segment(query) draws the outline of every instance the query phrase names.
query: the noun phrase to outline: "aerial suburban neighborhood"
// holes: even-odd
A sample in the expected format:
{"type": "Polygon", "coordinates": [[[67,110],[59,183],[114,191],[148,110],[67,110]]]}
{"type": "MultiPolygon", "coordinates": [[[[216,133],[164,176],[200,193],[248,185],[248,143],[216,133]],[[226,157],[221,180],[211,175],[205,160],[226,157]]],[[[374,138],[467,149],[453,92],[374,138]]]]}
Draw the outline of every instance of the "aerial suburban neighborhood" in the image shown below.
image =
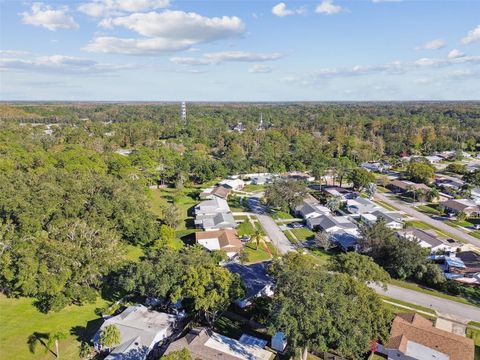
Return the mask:
{"type": "Polygon", "coordinates": [[[480,0],[186,0],[0,0],[0,360],[480,360],[480,0]]]}

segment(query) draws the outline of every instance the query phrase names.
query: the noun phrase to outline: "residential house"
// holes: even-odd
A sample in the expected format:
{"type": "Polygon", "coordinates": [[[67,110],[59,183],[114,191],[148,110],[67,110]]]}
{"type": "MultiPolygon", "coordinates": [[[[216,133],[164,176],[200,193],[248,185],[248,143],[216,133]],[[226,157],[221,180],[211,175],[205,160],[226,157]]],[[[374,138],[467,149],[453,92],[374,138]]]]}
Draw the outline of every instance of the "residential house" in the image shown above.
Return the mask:
{"type": "Polygon", "coordinates": [[[384,345],[379,345],[378,352],[388,356],[388,359],[405,360],[412,360],[416,359],[429,360],[474,360],[474,344],[473,340],[435,327],[431,321],[416,313],[399,313],[394,320],[391,329],[389,341],[384,345]]]}
{"type": "Polygon", "coordinates": [[[416,183],[409,181],[396,179],[391,181],[387,187],[391,189],[393,192],[397,192],[404,193],[414,191],[422,191],[426,193],[430,191],[430,187],[422,183],[416,183]]]}
{"type": "Polygon", "coordinates": [[[180,318],[179,316],[167,314],[149,309],[142,305],[135,305],[129,307],[120,314],[109,318],[103,323],[92,339],[95,348],[100,351],[109,350],[104,348],[100,342],[101,333],[108,325],[113,325],[119,330],[120,336],[120,343],[111,350],[110,354],[104,359],[109,360],[141,360],[146,359],[150,351],[160,342],[167,339],[174,331],[180,318]]]}
{"type": "Polygon", "coordinates": [[[237,224],[233,216],[230,212],[215,212],[217,213],[203,214],[197,215],[194,222],[196,227],[202,229],[206,231],[214,230],[227,229],[234,229],[237,225],[237,224]]]}
{"type": "Polygon", "coordinates": [[[227,199],[231,191],[231,189],[224,186],[218,186],[214,188],[211,193],[211,196],[215,196],[223,199],[227,199]]]}
{"type": "Polygon", "coordinates": [[[452,253],[451,252],[450,256],[445,256],[445,274],[447,278],[458,281],[463,283],[474,284],[480,285],[480,254],[476,252],[470,251],[462,251],[464,252],[452,253]]]}
{"type": "Polygon", "coordinates": [[[226,268],[231,272],[237,274],[240,276],[244,284],[246,292],[245,298],[236,300],[236,304],[241,308],[244,308],[250,305],[252,299],[259,297],[265,296],[269,297],[273,296],[274,285],[273,280],[268,273],[267,269],[271,262],[262,262],[248,265],[236,263],[227,263],[226,268]]]}
{"type": "Polygon", "coordinates": [[[370,226],[374,224],[380,219],[382,219],[387,227],[391,229],[403,229],[404,223],[401,215],[397,213],[391,212],[387,212],[383,210],[379,210],[369,213],[361,214],[360,219],[362,222],[370,226]]]}
{"type": "Polygon", "coordinates": [[[229,206],[226,200],[216,197],[215,198],[203,201],[196,205],[194,209],[195,215],[213,214],[221,212],[230,212],[229,206]]]}
{"type": "Polygon", "coordinates": [[[349,199],[354,199],[358,197],[358,193],[352,191],[338,186],[326,186],[322,187],[322,192],[324,192],[326,196],[331,196],[338,197],[341,201],[345,202],[349,199]]]}
{"type": "Polygon", "coordinates": [[[358,234],[358,229],[357,225],[352,222],[348,217],[344,216],[340,216],[322,215],[323,216],[308,219],[306,223],[308,228],[312,230],[319,230],[331,233],[342,230],[349,233],[354,234],[358,234]]]}
{"type": "Polygon", "coordinates": [[[435,182],[434,180],[435,185],[450,189],[457,190],[461,189],[465,182],[459,179],[451,178],[444,178],[440,177],[435,179],[435,182]]]}
{"type": "Polygon", "coordinates": [[[299,206],[295,207],[295,214],[305,219],[305,220],[313,217],[317,217],[328,214],[332,211],[326,207],[321,205],[319,201],[309,193],[305,198],[299,206]]]}
{"type": "Polygon", "coordinates": [[[382,210],[383,208],[372,201],[368,199],[360,197],[355,198],[357,199],[348,199],[347,202],[347,209],[350,213],[355,214],[361,214],[370,213],[378,210],[382,210]]]}
{"type": "MultiPolygon", "coordinates": [[[[436,153],[435,155],[442,158],[443,159],[447,160],[451,160],[455,158],[457,152],[452,150],[450,151],[444,151],[436,153]]],[[[471,154],[464,151],[462,151],[462,157],[467,158],[471,158],[472,156],[471,154]]]]}
{"type": "Polygon", "coordinates": [[[469,199],[452,199],[447,201],[440,204],[443,209],[448,213],[454,214],[458,214],[461,212],[465,213],[468,217],[476,216],[480,216],[480,207],[473,201],[469,199]]]}
{"type": "Polygon", "coordinates": [[[441,157],[436,155],[431,155],[433,156],[425,156],[424,158],[428,160],[431,164],[435,164],[439,163],[445,159],[441,157]]]}
{"type": "Polygon", "coordinates": [[[385,162],[367,162],[363,163],[359,166],[369,171],[374,172],[381,173],[391,168],[391,165],[385,162]]]}
{"type": "Polygon", "coordinates": [[[188,349],[191,355],[192,359],[211,360],[269,360],[275,357],[273,353],[259,346],[260,342],[245,341],[250,339],[250,337],[244,337],[243,340],[236,340],[214,332],[207,328],[194,328],[185,336],[171,343],[164,354],[167,355],[172,352],[188,349]]]}
{"type": "Polygon", "coordinates": [[[260,173],[258,174],[248,174],[247,177],[250,178],[251,183],[257,185],[264,185],[272,182],[273,180],[273,175],[269,173],[260,173]]]}
{"type": "Polygon", "coordinates": [[[242,180],[238,178],[234,179],[226,179],[220,182],[219,185],[234,190],[241,190],[245,186],[245,182],[242,180]]]}
{"type": "Polygon", "coordinates": [[[287,178],[287,179],[303,181],[309,182],[313,182],[315,179],[316,178],[307,173],[294,171],[293,172],[289,172],[283,175],[283,177],[287,178]]]}
{"type": "Polygon", "coordinates": [[[222,250],[226,253],[229,258],[231,258],[238,254],[243,248],[243,243],[239,239],[236,230],[232,229],[221,229],[223,230],[210,231],[196,232],[195,235],[196,243],[201,245],[211,251],[218,250],[222,250]]]}
{"type": "Polygon", "coordinates": [[[358,244],[359,236],[345,231],[346,230],[338,230],[338,231],[331,233],[330,241],[334,244],[338,246],[344,251],[357,251],[358,247],[358,244]]]}
{"type": "Polygon", "coordinates": [[[199,195],[200,199],[202,200],[213,199],[212,191],[213,191],[215,187],[213,186],[206,188],[201,191],[199,195]]]}
{"type": "Polygon", "coordinates": [[[457,243],[451,239],[444,238],[439,236],[435,231],[431,230],[426,230],[414,228],[408,228],[406,229],[397,231],[396,233],[398,237],[403,237],[409,240],[413,241],[417,241],[422,248],[426,248],[430,249],[431,253],[436,253],[441,251],[450,252],[454,252],[463,245],[457,243]]]}

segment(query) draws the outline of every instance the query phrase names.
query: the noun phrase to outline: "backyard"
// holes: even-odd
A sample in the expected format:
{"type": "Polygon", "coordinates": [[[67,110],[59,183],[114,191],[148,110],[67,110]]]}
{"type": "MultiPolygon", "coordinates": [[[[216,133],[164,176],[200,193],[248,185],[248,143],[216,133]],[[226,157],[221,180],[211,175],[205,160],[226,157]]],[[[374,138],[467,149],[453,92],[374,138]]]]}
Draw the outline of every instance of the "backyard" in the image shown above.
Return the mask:
{"type": "Polygon", "coordinates": [[[43,360],[56,359],[52,352],[45,352],[45,347],[38,343],[35,354],[29,351],[28,338],[36,332],[44,334],[48,333],[61,332],[66,334],[67,338],[59,341],[59,348],[60,358],[69,359],[78,359],[79,346],[82,339],[90,339],[100,325],[99,317],[95,314],[95,309],[107,305],[105,300],[98,298],[96,303],[82,306],[69,306],[58,312],[42,313],[33,305],[35,299],[27,298],[9,298],[0,294],[0,359],[10,359],[14,353],[16,360],[31,359],[43,360]]]}

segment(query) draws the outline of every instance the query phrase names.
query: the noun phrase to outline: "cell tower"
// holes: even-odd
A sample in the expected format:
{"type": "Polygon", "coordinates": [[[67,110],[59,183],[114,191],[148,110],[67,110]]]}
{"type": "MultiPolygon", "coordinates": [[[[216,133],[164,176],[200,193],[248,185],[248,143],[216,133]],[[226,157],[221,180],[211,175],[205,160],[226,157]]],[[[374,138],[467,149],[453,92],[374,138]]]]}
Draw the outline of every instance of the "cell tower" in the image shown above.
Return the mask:
{"type": "Polygon", "coordinates": [[[181,120],[185,123],[186,123],[187,115],[186,103],[184,100],[181,104],[181,120]]]}

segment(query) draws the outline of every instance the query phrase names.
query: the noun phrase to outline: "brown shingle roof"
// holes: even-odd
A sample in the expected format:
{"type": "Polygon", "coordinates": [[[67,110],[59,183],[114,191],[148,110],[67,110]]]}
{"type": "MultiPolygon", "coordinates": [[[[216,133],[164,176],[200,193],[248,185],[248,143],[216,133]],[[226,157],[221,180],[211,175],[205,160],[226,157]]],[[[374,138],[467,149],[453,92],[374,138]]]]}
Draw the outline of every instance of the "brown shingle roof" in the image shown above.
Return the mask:
{"type": "Polygon", "coordinates": [[[219,197],[225,199],[227,198],[231,190],[223,186],[218,186],[216,187],[215,187],[211,193],[211,194],[219,197]]]}
{"type": "Polygon", "coordinates": [[[397,315],[393,322],[389,342],[384,346],[389,349],[397,349],[405,353],[408,340],[430,348],[434,350],[448,355],[451,360],[474,360],[474,345],[473,340],[434,327],[432,322],[415,313],[405,313],[397,315]]]}
{"type": "Polygon", "coordinates": [[[240,252],[243,248],[243,243],[239,240],[237,232],[233,229],[224,229],[222,230],[210,231],[196,232],[195,237],[197,242],[203,239],[208,239],[217,238],[219,242],[220,248],[228,252],[240,252]]]}

